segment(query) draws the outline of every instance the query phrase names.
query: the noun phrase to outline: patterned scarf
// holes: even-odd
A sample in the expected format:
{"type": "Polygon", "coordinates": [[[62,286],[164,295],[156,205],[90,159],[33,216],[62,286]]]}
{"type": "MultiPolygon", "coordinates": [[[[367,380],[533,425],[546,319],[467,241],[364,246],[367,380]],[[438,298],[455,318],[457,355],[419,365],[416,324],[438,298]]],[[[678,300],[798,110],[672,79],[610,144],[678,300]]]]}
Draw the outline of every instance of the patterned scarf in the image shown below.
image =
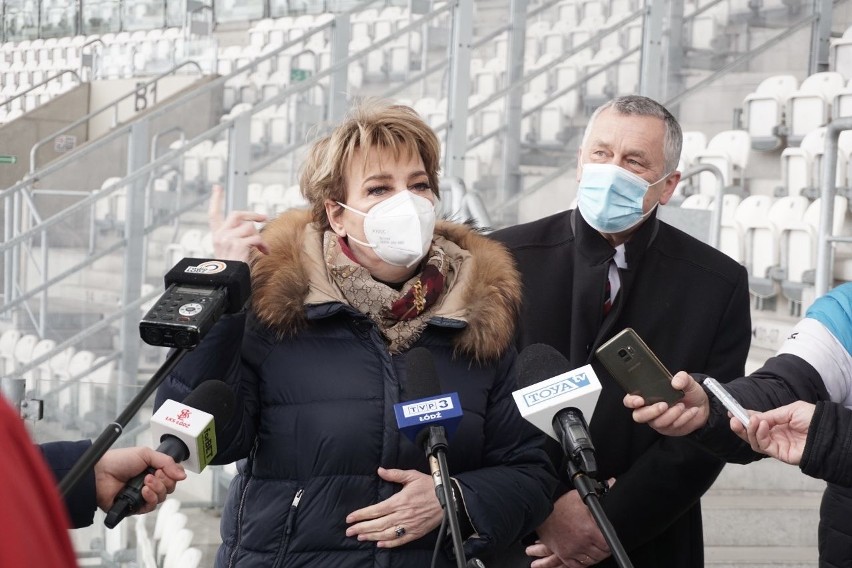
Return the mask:
{"type": "Polygon", "coordinates": [[[421,334],[431,316],[429,311],[444,291],[449,263],[443,251],[433,243],[422,270],[404,283],[399,290],[373,279],[368,270],[356,262],[348,244],[333,232],[327,231],[324,236],[324,257],[330,275],[350,305],[370,317],[376,324],[389,344],[388,348],[391,353],[399,353],[409,348],[421,334]]]}

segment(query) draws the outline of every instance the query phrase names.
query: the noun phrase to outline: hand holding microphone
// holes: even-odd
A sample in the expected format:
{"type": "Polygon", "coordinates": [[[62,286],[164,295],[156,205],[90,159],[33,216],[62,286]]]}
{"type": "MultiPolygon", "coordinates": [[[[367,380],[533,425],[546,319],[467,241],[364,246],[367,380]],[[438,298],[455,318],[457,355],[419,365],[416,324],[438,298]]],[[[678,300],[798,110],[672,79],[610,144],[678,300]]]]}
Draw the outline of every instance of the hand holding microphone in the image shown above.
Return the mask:
{"type": "Polygon", "coordinates": [[[178,482],[186,479],[186,474],[182,465],[178,464],[169,456],[146,447],[131,447],[110,450],[95,464],[94,469],[97,506],[106,513],[111,508],[117,495],[128,482],[142,470],[151,469],[155,472],[145,476],[141,490],[141,496],[144,501],[135,512],[135,514],[144,514],[152,511],[174,491],[178,482]]]}
{"type": "MultiPolygon", "coordinates": [[[[233,414],[234,398],[229,388],[222,381],[205,381],[188,395],[182,404],[168,399],[151,418],[152,435],[161,441],[157,451],[171,457],[176,463],[185,462],[185,468],[199,474],[216,454],[216,429],[227,423],[233,414]]],[[[114,528],[124,517],[141,511],[145,505],[142,490],[146,476],[157,471],[149,467],[128,482],[116,496],[112,505],[107,512],[105,524],[109,528],[114,528]]]]}

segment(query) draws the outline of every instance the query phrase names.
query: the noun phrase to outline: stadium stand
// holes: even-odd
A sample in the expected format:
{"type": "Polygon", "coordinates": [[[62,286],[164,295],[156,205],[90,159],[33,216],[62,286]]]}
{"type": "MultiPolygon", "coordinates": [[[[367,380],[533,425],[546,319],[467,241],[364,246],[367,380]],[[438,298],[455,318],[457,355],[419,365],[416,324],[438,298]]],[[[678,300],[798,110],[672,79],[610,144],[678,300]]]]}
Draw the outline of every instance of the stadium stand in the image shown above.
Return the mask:
{"type": "MultiPolygon", "coordinates": [[[[840,135],[832,227],[820,228],[823,153],[829,121],[852,115],[852,18],[842,2],[834,3],[830,36],[815,42],[799,18],[812,16],[817,4],[790,0],[713,0],[646,2],[639,0],[528,0],[525,27],[512,26],[508,0],[475,0],[467,23],[457,3],[362,0],[223,2],[190,13],[176,3],[85,1],[61,7],[54,2],[5,0],[0,33],[0,206],[11,221],[5,224],[0,315],[0,372],[26,381],[27,397],[44,401],[45,419],[31,424],[38,439],[90,434],[107,421],[162,361],[164,354],[132,336],[138,319],[155,298],[165,271],[180,257],[213,255],[205,208],[212,184],[224,184],[235,206],[274,215],[305,204],[296,184],[304,147],[357,96],[384,95],[415,107],[448,143],[464,140],[444,162],[444,214],[493,226],[541,217],[574,200],[576,152],[590,112],[615,94],[641,92],[660,99],[677,115],[685,130],[681,171],[706,163],[720,168],[724,178],[718,247],[748,268],[755,302],[755,360],[771,352],[817,292],[818,246],[829,235],[848,235],[851,135],[840,135]],[[452,43],[452,25],[465,25],[470,42],[452,43]],[[665,21],[669,43],[646,32],[665,21]],[[512,59],[516,39],[524,46],[524,59],[512,59]],[[815,44],[827,46],[824,54],[808,54],[815,44]],[[86,116],[85,126],[59,130],[86,116]]],[[[757,567],[734,549],[757,547],[769,566],[802,555],[801,566],[814,566],[815,539],[766,545],[769,524],[786,515],[763,503],[763,536],[730,521],[730,507],[715,507],[711,498],[706,509],[707,566],[757,567]]],[[[138,520],[130,540],[138,565],[210,565],[217,538],[216,520],[165,524],[172,498],[152,518],[138,520]],[[183,533],[169,556],[168,539],[183,533]]],[[[720,188],[711,172],[683,180],[673,203],[713,211],[720,188]]],[[[852,279],[852,262],[842,243],[835,246],[830,283],[852,279]]],[[[190,502],[220,506],[207,478],[189,485],[190,502]]],[[[105,542],[103,530],[79,537],[81,557],[105,542]]],[[[719,481],[720,490],[749,490],[742,478],[719,481]]],[[[798,533],[814,534],[812,510],[806,509],[798,533]]],[[[103,566],[118,562],[101,548],[103,566]]]]}

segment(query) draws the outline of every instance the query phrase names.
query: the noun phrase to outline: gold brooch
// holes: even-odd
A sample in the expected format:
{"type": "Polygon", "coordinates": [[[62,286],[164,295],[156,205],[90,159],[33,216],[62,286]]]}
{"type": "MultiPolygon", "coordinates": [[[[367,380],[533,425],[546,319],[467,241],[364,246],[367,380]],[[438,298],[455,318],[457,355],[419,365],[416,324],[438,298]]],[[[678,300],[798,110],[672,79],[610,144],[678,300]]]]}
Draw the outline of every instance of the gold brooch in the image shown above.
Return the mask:
{"type": "Polygon", "coordinates": [[[418,315],[424,310],[426,301],[425,296],[426,290],[422,284],[419,278],[412,286],[414,294],[414,298],[413,302],[415,310],[418,315]]]}

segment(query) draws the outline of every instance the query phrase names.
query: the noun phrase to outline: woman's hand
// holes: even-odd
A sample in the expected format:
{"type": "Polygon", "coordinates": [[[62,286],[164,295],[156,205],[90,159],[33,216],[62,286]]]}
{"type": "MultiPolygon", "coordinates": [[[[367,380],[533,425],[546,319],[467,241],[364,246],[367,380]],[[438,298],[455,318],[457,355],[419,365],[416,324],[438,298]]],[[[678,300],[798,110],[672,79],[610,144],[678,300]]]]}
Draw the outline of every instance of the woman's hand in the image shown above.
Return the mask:
{"type": "Polygon", "coordinates": [[[347,516],[346,522],[352,525],[346,530],[346,537],[356,537],[360,541],[375,541],[378,548],[393,548],[406,544],[427,534],[439,526],[443,515],[443,511],[437,499],[433,482],[431,476],[415,470],[386,469],[378,468],[378,474],[384,480],[403,485],[402,490],[382,502],[354,511],[347,516]]]}
{"type": "Polygon", "coordinates": [[[747,429],[737,420],[731,419],[731,429],[745,440],[749,442],[753,450],[765,454],[792,465],[799,465],[801,461],[808,434],[809,429],[815,410],[815,405],[804,401],[797,401],[787,405],[761,413],[752,413],[747,429]]]}
{"type": "Polygon", "coordinates": [[[268,219],[266,215],[250,211],[233,211],[225,218],[223,214],[224,198],[224,189],[219,185],[214,185],[208,210],[209,225],[212,236],[215,258],[223,260],[235,260],[248,262],[252,247],[264,254],[269,254],[268,246],[264,241],[255,225],[256,222],[264,222],[268,219]]]}

